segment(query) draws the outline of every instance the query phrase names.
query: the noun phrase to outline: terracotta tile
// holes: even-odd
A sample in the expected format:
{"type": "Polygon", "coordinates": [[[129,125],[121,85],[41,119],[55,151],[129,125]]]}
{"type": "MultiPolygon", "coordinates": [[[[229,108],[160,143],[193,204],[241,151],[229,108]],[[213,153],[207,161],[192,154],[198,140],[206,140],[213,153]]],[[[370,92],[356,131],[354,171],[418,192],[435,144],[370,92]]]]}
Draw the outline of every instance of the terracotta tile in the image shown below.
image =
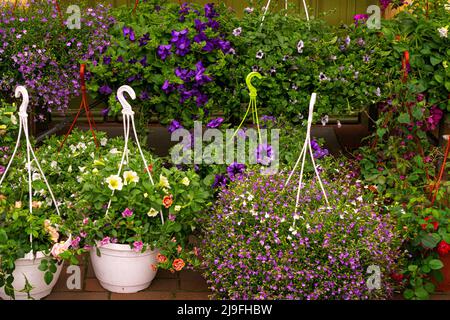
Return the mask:
{"type": "Polygon", "coordinates": [[[57,292],[53,293],[45,299],[48,300],[109,300],[110,296],[110,293],[106,292],[57,292]]]}
{"type": "Polygon", "coordinates": [[[99,282],[96,278],[88,278],[85,280],[85,284],[84,291],[89,292],[107,292],[107,290],[102,287],[99,282]]]}
{"type": "Polygon", "coordinates": [[[111,296],[111,300],[172,300],[173,298],[173,293],[169,292],[160,292],[142,291],[144,292],[140,292],[131,294],[126,294],[112,293],[111,296]]]}
{"type": "Polygon", "coordinates": [[[177,274],[179,273],[171,273],[170,271],[166,270],[158,270],[156,277],[157,279],[160,278],[164,278],[177,279],[179,275],[177,274]]]}
{"type": "Polygon", "coordinates": [[[209,298],[210,292],[204,292],[177,292],[175,296],[175,300],[210,300],[209,298]]]}
{"type": "Polygon", "coordinates": [[[180,281],[177,279],[173,279],[155,278],[152,282],[150,286],[146,291],[174,291],[178,289],[179,285],[178,282],[180,281]]]}
{"type": "Polygon", "coordinates": [[[82,266],[73,266],[72,268],[80,267],[80,284],[81,285],[80,289],[69,289],[67,285],[67,281],[68,281],[70,277],[70,283],[76,285],[74,277],[75,275],[74,271],[67,273],[67,268],[69,267],[65,265],[62,270],[59,278],[53,290],[55,292],[63,292],[68,291],[66,292],[77,291],[81,291],[83,287],[85,272],[85,266],[81,265],[82,266]]]}

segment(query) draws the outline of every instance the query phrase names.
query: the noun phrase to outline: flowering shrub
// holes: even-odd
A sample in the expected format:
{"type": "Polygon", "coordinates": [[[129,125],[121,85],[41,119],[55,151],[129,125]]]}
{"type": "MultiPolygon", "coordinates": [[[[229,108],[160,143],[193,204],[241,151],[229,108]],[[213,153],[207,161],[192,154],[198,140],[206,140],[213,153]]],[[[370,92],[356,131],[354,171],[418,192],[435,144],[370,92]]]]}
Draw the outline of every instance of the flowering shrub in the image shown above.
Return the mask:
{"type": "Polygon", "coordinates": [[[98,64],[92,64],[89,68],[93,71],[88,86],[94,95],[109,97],[109,106],[115,114],[121,109],[113,93],[120,85],[128,84],[136,90],[141,106],[141,115],[147,119],[156,114],[163,124],[174,118],[182,119],[189,126],[194,119],[200,119],[207,115],[213,106],[218,107],[217,100],[222,91],[221,76],[226,67],[226,58],[231,49],[230,43],[224,38],[221,23],[222,18],[212,3],[203,8],[193,5],[182,4],[182,6],[158,1],[141,2],[138,8],[139,14],[133,15],[127,7],[116,8],[112,13],[117,17],[118,22],[112,30],[112,46],[104,53],[103,58],[98,64]]]}
{"type": "Polygon", "coordinates": [[[11,147],[15,141],[16,134],[17,135],[16,131],[18,127],[18,119],[15,114],[16,108],[15,104],[11,105],[6,104],[4,101],[0,101],[0,136],[1,140],[0,147],[0,177],[4,172],[9,159],[10,153],[12,153],[11,147]]]}
{"type": "Polygon", "coordinates": [[[181,264],[178,259],[182,259],[185,264],[198,264],[195,251],[188,250],[188,237],[197,227],[197,218],[201,216],[207,204],[209,194],[204,188],[198,176],[192,171],[182,172],[174,168],[168,169],[161,167],[160,161],[152,157],[148,152],[143,152],[150,167],[145,168],[137,150],[131,148],[128,161],[124,166],[120,176],[117,174],[122,154],[123,139],[115,139],[109,142],[110,151],[103,157],[97,158],[86,165],[86,169],[81,175],[83,182],[82,189],[77,197],[77,215],[73,222],[75,235],[73,246],[88,249],[95,245],[99,246],[109,243],[129,244],[136,252],[157,248],[160,252],[160,267],[179,271],[181,264]],[[147,170],[152,173],[155,185],[150,182],[147,170]],[[160,213],[164,216],[164,224],[162,224],[160,213]],[[111,198],[111,204],[108,211],[108,203],[111,198]]]}
{"type": "Polygon", "coordinates": [[[389,54],[389,47],[385,39],[362,24],[339,28],[328,25],[321,19],[312,19],[309,23],[301,16],[290,13],[286,16],[284,12],[267,14],[261,28],[262,11],[256,9],[244,14],[244,18],[232,17],[226,27],[231,35],[230,40],[236,53],[232,58],[230,69],[224,76],[233,94],[224,96],[225,101],[221,104],[226,112],[238,117],[241,112],[240,103],[249,100],[248,93],[244,80],[249,72],[258,71],[265,77],[260,80],[254,80],[258,93],[259,104],[267,113],[275,116],[284,115],[298,123],[306,116],[311,92],[317,92],[318,96],[316,110],[317,114],[342,115],[360,111],[389,95],[389,87],[383,88],[392,81],[392,74],[396,73],[386,63],[386,58],[389,54]]]}
{"type": "MultiPolygon", "coordinates": [[[[109,44],[108,30],[115,20],[107,16],[107,8],[100,4],[93,8],[88,8],[82,3],[77,4],[82,7],[81,18],[82,29],[71,29],[61,25],[54,2],[49,0],[33,0],[27,2],[22,8],[19,4],[13,13],[11,2],[2,2],[0,6],[1,20],[0,35],[0,95],[6,98],[12,98],[16,85],[25,85],[30,93],[30,107],[36,110],[37,120],[42,120],[47,113],[53,111],[63,112],[67,108],[71,95],[78,95],[80,90],[79,77],[79,62],[83,59],[96,61],[96,56],[104,52],[109,44]]],[[[61,10],[66,11],[64,6],[61,10]]]]}
{"type": "Polygon", "coordinates": [[[360,182],[355,182],[344,168],[340,167],[335,177],[330,177],[325,186],[331,202],[329,208],[325,206],[323,196],[317,183],[313,181],[303,189],[300,195],[300,205],[297,215],[294,208],[297,183],[293,182],[285,186],[287,174],[265,175],[250,173],[243,180],[235,180],[228,188],[222,188],[212,214],[205,222],[205,232],[201,254],[204,260],[205,274],[214,298],[223,299],[355,299],[384,298],[392,295],[394,286],[388,275],[397,270],[397,260],[401,255],[398,250],[400,245],[394,222],[389,213],[381,213],[378,202],[370,203],[371,194],[366,194],[360,182]],[[367,286],[367,268],[372,265],[380,267],[382,281],[380,289],[371,291],[367,286]]]}

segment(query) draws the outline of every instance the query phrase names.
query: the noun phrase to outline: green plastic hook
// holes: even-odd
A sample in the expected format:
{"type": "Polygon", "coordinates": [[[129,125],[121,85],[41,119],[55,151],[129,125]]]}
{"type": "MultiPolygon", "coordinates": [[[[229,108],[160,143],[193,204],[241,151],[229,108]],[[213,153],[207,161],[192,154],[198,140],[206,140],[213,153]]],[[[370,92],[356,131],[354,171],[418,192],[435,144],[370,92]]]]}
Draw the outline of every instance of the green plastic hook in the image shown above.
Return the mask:
{"type": "Polygon", "coordinates": [[[251,72],[247,77],[246,79],[246,83],[249,89],[250,93],[250,97],[256,97],[257,95],[257,90],[252,84],[251,80],[255,77],[259,78],[257,79],[262,79],[263,77],[260,73],[256,72],[251,72]]]}

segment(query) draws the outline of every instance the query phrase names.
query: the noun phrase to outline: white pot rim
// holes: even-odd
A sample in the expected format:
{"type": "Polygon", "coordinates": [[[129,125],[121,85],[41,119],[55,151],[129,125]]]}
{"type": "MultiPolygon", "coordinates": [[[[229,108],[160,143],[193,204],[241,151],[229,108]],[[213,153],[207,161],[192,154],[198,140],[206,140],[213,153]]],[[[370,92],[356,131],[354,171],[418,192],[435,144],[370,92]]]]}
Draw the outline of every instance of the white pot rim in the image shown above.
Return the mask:
{"type": "MultiPolygon", "coordinates": [[[[128,244],[110,243],[101,246],[100,241],[96,241],[96,248],[103,249],[107,249],[116,251],[129,252],[135,252],[132,247],[128,244]]],[[[156,247],[154,250],[148,249],[143,253],[150,253],[155,252],[157,251],[156,247]]],[[[142,253],[140,252],[139,252],[137,253],[142,253]]]]}
{"type": "Polygon", "coordinates": [[[16,259],[19,261],[30,261],[38,259],[40,259],[45,258],[50,256],[46,255],[45,255],[43,251],[40,251],[35,254],[31,251],[28,253],[22,258],[16,259]]]}

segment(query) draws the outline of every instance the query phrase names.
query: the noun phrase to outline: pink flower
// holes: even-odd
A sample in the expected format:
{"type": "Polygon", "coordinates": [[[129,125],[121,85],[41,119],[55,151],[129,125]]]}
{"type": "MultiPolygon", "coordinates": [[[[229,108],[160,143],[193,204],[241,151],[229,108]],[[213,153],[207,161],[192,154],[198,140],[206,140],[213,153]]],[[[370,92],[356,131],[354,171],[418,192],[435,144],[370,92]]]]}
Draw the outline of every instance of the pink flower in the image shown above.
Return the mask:
{"type": "Polygon", "coordinates": [[[122,213],[122,215],[124,218],[131,217],[133,215],[133,211],[128,208],[126,208],[122,213]]]}
{"type": "Polygon", "coordinates": [[[132,249],[136,252],[140,252],[142,250],[143,246],[143,242],[141,241],[135,241],[133,244],[134,249],[132,249]]]}
{"type": "Polygon", "coordinates": [[[64,243],[55,243],[52,248],[51,251],[51,255],[59,260],[60,258],[59,256],[66,251],[67,251],[70,246],[71,242],[69,241],[68,241],[64,243]]]}
{"type": "Polygon", "coordinates": [[[106,236],[108,237],[105,237],[101,240],[100,245],[106,245],[110,243],[110,237],[106,236]]]}
{"type": "Polygon", "coordinates": [[[83,225],[87,225],[89,221],[89,218],[84,218],[83,221],[83,225]]]}
{"type": "Polygon", "coordinates": [[[90,250],[92,247],[90,245],[86,245],[82,248],[85,250],[90,250]]]}
{"type": "Polygon", "coordinates": [[[87,233],[83,231],[82,232],[81,230],[80,235],[82,238],[86,238],[87,237],[87,233]]]}
{"type": "Polygon", "coordinates": [[[78,235],[73,241],[72,239],[71,246],[74,248],[78,248],[79,244],[81,240],[81,239],[78,235]]]}

